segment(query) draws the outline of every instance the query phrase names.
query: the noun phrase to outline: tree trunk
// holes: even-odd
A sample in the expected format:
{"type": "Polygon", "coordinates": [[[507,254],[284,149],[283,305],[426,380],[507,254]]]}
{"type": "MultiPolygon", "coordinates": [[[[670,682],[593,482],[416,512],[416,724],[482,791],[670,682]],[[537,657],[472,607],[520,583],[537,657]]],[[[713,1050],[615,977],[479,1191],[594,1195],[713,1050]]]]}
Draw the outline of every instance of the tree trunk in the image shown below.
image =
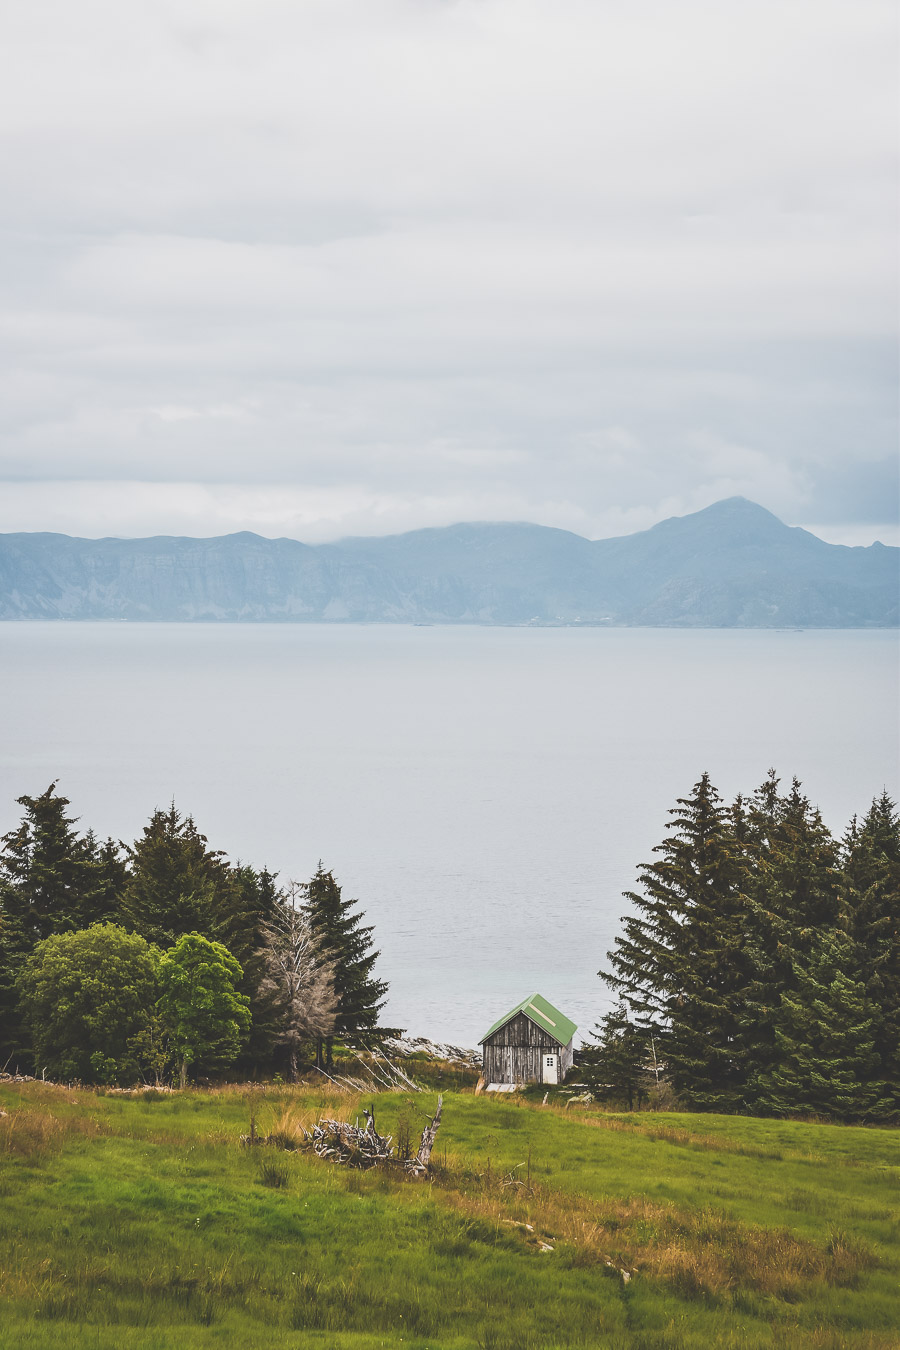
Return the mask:
{"type": "Polygon", "coordinates": [[[297,1083],[299,1076],[298,1059],[298,1055],[296,1047],[292,1046],[289,1053],[289,1078],[292,1083],[297,1083]]]}
{"type": "Polygon", "coordinates": [[[187,1085],[188,1069],[188,1062],[186,1056],[183,1055],[180,1070],[180,1086],[183,1090],[187,1085]]]}

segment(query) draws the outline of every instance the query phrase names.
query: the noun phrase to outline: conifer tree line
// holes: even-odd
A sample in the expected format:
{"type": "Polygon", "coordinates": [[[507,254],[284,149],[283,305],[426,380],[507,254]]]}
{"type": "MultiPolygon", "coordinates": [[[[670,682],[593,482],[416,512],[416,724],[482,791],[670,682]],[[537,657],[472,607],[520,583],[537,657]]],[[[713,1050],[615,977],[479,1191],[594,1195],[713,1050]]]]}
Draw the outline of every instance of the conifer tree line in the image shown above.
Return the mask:
{"type": "Polygon", "coordinates": [[[676,806],[654,860],[639,869],[639,888],[626,894],[631,906],[601,976],[619,996],[619,1004],[603,1019],[582,1063],[596,1091],[636,1106],[664,1082],[687,1109],[772,1115],[805,1114],[851,1121],[900,1121],[900,817],[886,792],[876,798],[862,818],[854,818],[841,839],[834,839],[796,781],[784,792],[774,770],[753,794],[725,804],[706,774],[676,806]]]}
{"type": "Polygon", "coordinates": [[[18,826],[0,839],[0,1067],[89,1083],[180,1080],[222,1072],[282,1072],[292,1080],[311,1061],[328,1070],[336,1038],[362,1048],[398,1032],[378,1025],[389,987],[372,973],[378,954],[363,915],[321,863],[309,882],[282,887],[269,871],[231,862],[174,806],[156,810],[132,846],[80,832],[54,782],[39,796],[17,799],[24,812],[18,826]]]}

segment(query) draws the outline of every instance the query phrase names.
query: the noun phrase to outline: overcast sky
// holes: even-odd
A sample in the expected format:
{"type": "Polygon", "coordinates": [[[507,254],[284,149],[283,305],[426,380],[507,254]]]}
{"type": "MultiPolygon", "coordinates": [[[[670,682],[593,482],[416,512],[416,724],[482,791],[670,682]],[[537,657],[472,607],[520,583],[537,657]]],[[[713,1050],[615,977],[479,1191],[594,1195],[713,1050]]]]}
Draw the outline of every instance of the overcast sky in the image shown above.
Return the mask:
{"type": "Polygon", "coordinates": [[[531,519],[595,537],[630,531],[738,492],[839,542],[898,542],[895,5],[881,0],[140,0],[9,0],[0,7],[0,177],[3,183],[0,342],[0,530],[49,529],[81,534],[222,533],[243,528],[313,541],[471,519],[531,519]]]}

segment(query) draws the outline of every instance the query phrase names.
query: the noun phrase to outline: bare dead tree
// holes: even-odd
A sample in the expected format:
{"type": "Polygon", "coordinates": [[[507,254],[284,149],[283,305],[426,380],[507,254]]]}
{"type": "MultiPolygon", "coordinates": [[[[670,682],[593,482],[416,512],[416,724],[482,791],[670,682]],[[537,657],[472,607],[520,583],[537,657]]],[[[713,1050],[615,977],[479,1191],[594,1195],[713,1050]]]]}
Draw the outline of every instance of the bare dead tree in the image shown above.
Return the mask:
{"type": "Polygon", "coordinates": [[[274,996],[282,1011],[282,1029],[276,1041],[287,1048],[290,1079],[295,1082],[298,1076],[300,1050],[303,1043],[328,1037],[333,1033],[338,1004],[334,988],[333,963],[322,955],[302,908],[302,886],[291,881],[274,921],[263,929],[263,945],[258,954],[263,958],[265,971],[261,988],[274,996]]]}

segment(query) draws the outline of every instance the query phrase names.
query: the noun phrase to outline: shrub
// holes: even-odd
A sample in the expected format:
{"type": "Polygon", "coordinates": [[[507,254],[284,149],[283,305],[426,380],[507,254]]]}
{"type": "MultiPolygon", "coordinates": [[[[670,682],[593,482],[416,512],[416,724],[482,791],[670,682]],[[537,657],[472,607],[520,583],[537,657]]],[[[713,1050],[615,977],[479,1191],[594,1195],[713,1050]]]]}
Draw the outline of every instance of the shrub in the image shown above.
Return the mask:
{"type": "Polygon", "coordinates": [[[37,944],[18,980],[22,1015],[32,1034],[38,1068],[59,1079],[105,1084],[134,1082],[141,1068],[133,1042],[147,1029],[156,999],[158,952],[141,937],[109,922],[74,932],[54,935],[37,944]]]}

